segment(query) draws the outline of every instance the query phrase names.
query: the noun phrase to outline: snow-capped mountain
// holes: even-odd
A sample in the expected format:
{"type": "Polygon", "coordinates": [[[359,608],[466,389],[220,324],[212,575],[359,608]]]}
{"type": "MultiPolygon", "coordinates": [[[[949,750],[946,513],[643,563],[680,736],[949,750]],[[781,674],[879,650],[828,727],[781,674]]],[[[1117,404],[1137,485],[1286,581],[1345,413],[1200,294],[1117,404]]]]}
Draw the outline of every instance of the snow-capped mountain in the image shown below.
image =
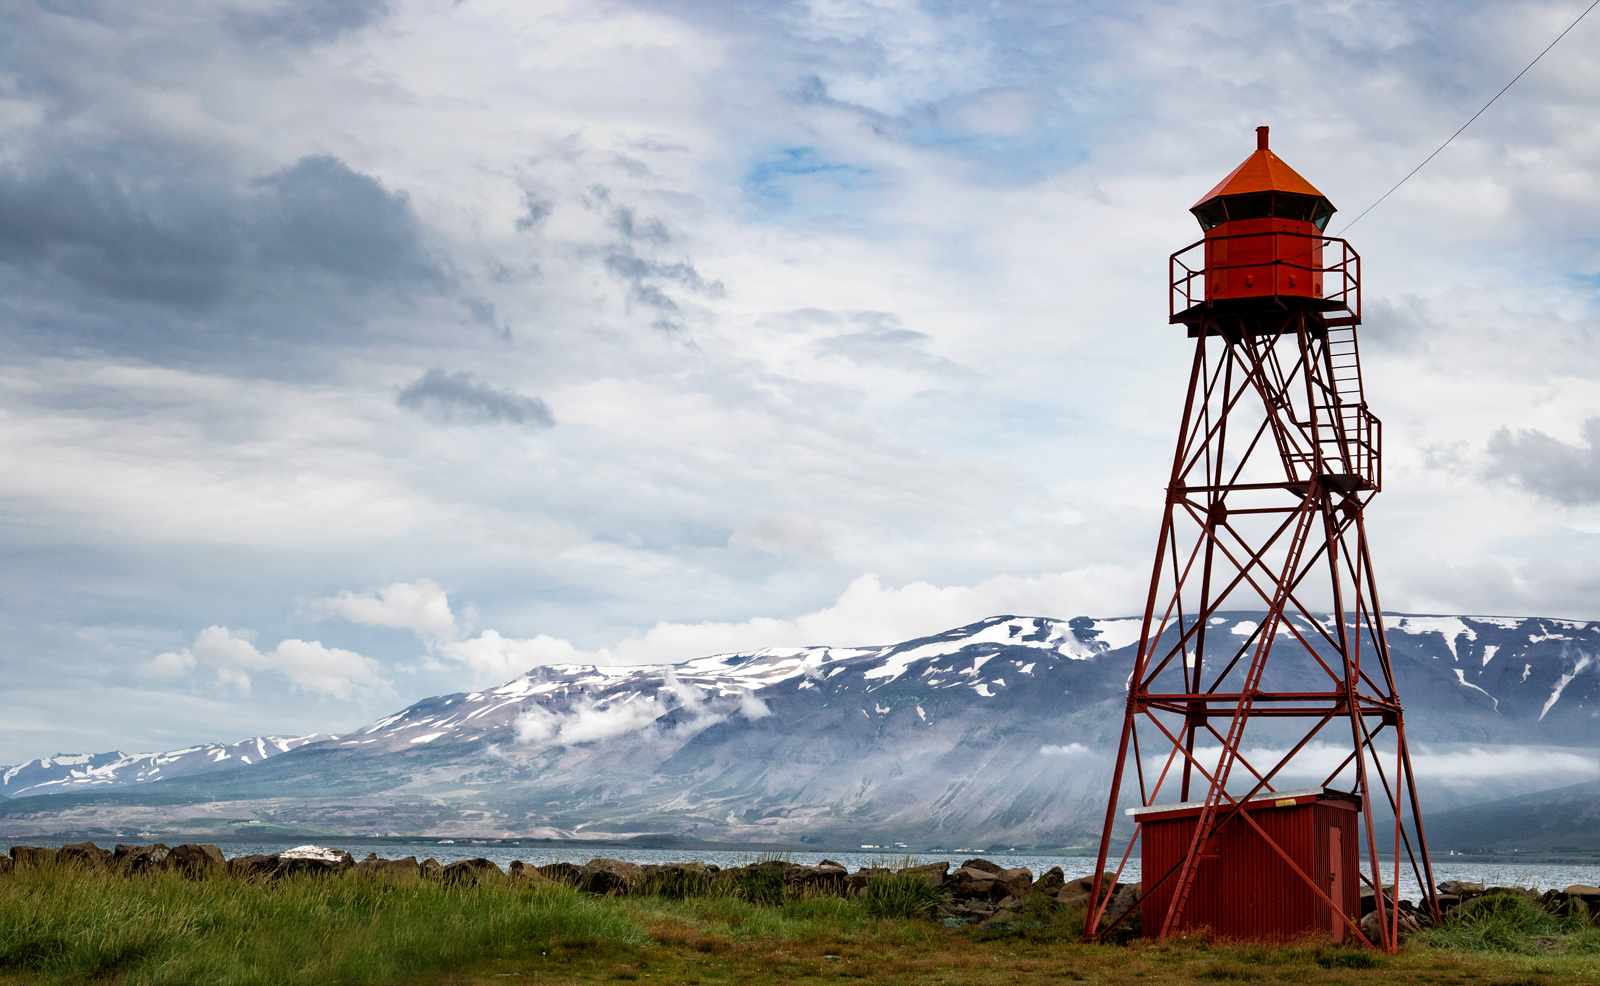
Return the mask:
{"type": "Polygon", "coordinates": [[[334,734],[318,733],[299,737],[262,736],[228,745],[210,744],[165,752],[129,754],[118,751],[95,754],[59,754],[0,769],[0,797],[11,798],[94,788],[121,787],[251,765],[308,744],[339,739],[334,734]]]}
{"type": "MultiPolygon", "coordinates": [[[[1097,833],[1141,621],[997,617],[933,636],[882,647],[769,649],[651,667],[539,667],[493,690],[428,698],[345,737],[322,741],[242,770],[162,782],[163,798],[191,797],[233,817],[324,826],[354,833],[421,832],[563,838],[665,832],[701,839],[775,842],[1074,845],[1097,833]]],[[[1593,765],[1600,705],[1600,625],[1550,619],[1390,616],[1389,640],[1413,752],[1429,803],[1441,809],[1561,786],[1593,765]]],[[[92,809],[105,824],[157,825],[190,809],[136,805],[134,793],[125,804],[92,809]]],[[[1313,661],[1284,659],[1272,664],[1267,688],[1309,685],[1322,673],[1313,661]]],[[[16,832],[52,821],[15,800],[0,811],[0,829],[16,832]]],[[[1249,636],[1260,614],[1233,613],[1214,619],[1211,634],[1249,636]]]]}

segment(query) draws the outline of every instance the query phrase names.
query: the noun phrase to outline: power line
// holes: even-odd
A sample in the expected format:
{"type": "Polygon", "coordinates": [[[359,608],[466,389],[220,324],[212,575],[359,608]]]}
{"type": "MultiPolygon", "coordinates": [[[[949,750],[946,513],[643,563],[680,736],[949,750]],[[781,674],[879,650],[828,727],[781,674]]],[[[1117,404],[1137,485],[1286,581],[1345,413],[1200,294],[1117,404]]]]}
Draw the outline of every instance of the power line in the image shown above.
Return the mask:
{"type": "Polygon", "coordinates": [[[1600,0],[1595,0],[1563,31],[1522,70],[1453,134],[1417,166],[1376,201],[1349,223],[1340,228],[1341,233],[1346,232],[1419,171],[1466,129],[1555,46],[1563,38],[1597,6],[1600,6],[1600,0]]]}

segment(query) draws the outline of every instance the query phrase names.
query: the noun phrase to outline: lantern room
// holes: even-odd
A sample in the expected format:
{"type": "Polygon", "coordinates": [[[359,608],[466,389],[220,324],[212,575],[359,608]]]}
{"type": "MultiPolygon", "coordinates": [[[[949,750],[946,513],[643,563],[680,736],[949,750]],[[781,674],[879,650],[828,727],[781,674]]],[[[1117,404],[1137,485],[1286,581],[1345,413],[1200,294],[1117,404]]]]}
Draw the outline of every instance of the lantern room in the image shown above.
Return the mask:
{"type": "Polygon", "coordinates": [[[1211,304],[1249,299],[1303,299],[1302,305],[1320,310],[1345,307],[1340,298],[1344,285],[1339,270],[1329,285],[1323,260],[1326,227],[1335,209],[1325,196],[1273,153],[1268,146],[1269,127],[1257,127],[1257,150],[1190,209],[1204,230],[1204,301],[1211,304]]]}

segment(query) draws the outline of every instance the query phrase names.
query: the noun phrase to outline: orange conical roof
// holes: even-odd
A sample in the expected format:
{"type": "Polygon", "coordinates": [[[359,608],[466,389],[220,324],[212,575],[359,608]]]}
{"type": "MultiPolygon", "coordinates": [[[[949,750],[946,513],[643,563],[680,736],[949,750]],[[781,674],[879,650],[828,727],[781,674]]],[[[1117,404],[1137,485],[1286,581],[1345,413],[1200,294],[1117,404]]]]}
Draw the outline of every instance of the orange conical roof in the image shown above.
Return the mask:
{"type": "Polygon", "coordinates": [[[1292,169],[1267,147],[1267,128],[1261,126],[1258,130],[1258,149],[1217,185],[1196,203],[1196,207],[1218,196],[1269,191],[1283,191],[1326,198],[1323,194],[1292,169]]]}

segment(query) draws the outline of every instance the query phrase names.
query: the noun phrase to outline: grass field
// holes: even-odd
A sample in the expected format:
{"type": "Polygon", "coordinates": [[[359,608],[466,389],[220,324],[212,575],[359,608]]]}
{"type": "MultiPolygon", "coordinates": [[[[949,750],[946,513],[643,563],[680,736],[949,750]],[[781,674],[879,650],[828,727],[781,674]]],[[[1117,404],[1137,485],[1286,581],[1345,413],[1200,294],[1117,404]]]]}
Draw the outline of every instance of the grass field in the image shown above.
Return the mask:
{"type": "Polygon", "coordinates": [[[1048,921],[1004,931],[945,927],[927,919],[886,917],[883,900],[827,897],[760,904],[736,896],[596,898],[556,884],[503,881],[470,887],[418,880],[403,884],[353,878],[305,877],[264,885],[226,878],[191,881],[170,873],[132,879],[45,866],[0,878],[0,985],[80,983],[156,984],[466,984],[631,982],[648,983],[786,983],[831,980],[870,983],[1025,983],[1100,982],[1145,986],[1173,983],[1435,983],[1444,986],[1549,986],[1600,982],[1600,928],[1580,931],[1513,908],[1487,917],[1482,928],[1441,928],[1433,944],[1413,940],[1399,956],[1380,956],[1312,941],[1270,947],[1190,940],[1125,946],[1077,944],[1082,915],[1059,913],[1048,921]]]}

